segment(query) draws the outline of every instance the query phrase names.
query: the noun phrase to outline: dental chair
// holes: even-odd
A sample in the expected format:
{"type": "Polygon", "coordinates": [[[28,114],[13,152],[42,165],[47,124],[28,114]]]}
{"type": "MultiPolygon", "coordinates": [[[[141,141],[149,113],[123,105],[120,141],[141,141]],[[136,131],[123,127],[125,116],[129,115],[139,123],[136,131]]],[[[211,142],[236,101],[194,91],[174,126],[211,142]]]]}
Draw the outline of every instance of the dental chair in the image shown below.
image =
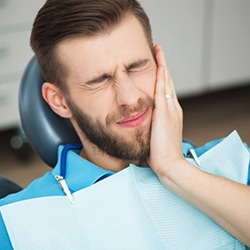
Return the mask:
{"type": "Polygon", "coordinates": [[[0,199],[3,198],[8,195],[14,193],[21,191],[22,189],[21,187],[12,181],[5,177],[1,176],[0,177],[0,199]]]}
{"type": "MultiPolygon", "coordinates": [[[[35,57],[33,57],[26,66],[21,82],[19,92],[19,110],[22,127],[28,141],[43,161],[49,166],[54,167],[57,161],[57,152],[58,146],[70,143],[81,143],[69,120],[60,117],[53,112],[44,100],[42,96],[41,89],[42,85],[45,81],[41,73],[40,68],[35,57]]],[[[22,188],[10,180],[0,175],[0,199],[3,198],[9,194],[19,192],[22,188]]]]}
{"type": "Polygon", "coordinates": [[[33,148],[47,165],[54,167],[57,161],[57,152],[58,146],[70,143],[81,143],[73,127],[68,119],[62,118],[54,113],[50,108],[43,98],[41,90],[42,86],[45,81],[40,70],[40,68],[35,57],[33,57],[27,65],[22,78],[19,93],[19,109],[22,127],[26,136],[27,136],[29,142],[33,148]]]}

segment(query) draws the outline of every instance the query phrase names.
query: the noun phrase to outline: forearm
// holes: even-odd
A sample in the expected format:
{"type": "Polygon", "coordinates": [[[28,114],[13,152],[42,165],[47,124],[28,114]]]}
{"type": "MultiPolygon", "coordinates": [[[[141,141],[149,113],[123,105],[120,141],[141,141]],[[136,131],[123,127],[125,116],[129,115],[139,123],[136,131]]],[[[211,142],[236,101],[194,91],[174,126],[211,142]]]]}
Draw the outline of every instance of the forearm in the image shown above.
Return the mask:
{"type": "Polygon", "coordinates": [[[158,176],[162,183],[172,190],[177,194],[202,211],[215,221],[230,233],[245,244],[250,246],[250,215],[249,217],[250,209],[250,187],[231,181],[227,179],[209,174],[193,166],[184,159],[178,160],[178,161],[170,166],[166,164],[164,168],[158,167],[158,176]],[[168,171],[160,171],[159,169],[168,169],[168,171]]]}

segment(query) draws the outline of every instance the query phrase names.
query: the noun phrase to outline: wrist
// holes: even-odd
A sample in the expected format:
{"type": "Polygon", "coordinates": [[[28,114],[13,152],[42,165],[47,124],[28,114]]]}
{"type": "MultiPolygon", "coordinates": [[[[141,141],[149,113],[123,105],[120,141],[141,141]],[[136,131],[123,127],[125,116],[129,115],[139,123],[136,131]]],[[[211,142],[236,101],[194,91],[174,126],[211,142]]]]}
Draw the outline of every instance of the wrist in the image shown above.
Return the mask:
{"type": "Polygon", "coordinates": [[[180,191],[184,186],[187,180],[196,172],[195,170],[196,168],[192,165],[183,157],[179,157],[177,158],[172,158],[172,160],[171,161],[167,160],[161,162],[158,166],[153,169],[157,176],[164,186],[165,186],[178,193],[180,192],[180,191]]]}

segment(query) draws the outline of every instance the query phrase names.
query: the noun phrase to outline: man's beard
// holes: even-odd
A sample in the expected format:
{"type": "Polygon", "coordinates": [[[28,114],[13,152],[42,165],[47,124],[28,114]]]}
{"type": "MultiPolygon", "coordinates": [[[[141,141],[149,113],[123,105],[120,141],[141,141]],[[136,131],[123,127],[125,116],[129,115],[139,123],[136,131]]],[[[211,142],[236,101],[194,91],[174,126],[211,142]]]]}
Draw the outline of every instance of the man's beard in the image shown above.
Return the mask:
{"type": "Polygon", "coordinates": [[[150,108],[154,108],[154,102],[151,97],[146,97],[146,98],[138,100],[138,104],[135,106],[121,106],[118,111],[108,115],[106,119],[106,126],[102,124],[98,118],[94,119],[92,116],[85,113],[72,102],[72,100],[67,99],[67,103],[77,124],[81,130],[88,140],[94,144],[102,151],[113,157],[124,160],[135,161],[145,161],[149,155],[150,149],[150,131],[144,131],[139,128],[133,133],[132,138],[129,135],[125,136],[120,135],[111,130],[110,126],[118,121],[130,116],[132,114],[136,112],[140,112],[150,108]]]}

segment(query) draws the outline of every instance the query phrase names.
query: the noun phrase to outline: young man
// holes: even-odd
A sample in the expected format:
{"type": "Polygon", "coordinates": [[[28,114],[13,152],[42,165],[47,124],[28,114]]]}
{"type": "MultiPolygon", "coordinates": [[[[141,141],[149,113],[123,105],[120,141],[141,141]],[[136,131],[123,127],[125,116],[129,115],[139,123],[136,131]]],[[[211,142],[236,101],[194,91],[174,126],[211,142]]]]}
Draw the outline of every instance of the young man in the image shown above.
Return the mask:
{"type": "MultiPolygon", "coordinates": [[[[39,12],[33,26],[31,37],[31,44],[46,80],[42,89],[43,96],[53,111],[62,117],[70,119],[83,145],[79,155],[75,154],[67,159],[67,168],[69,176],[65,179],[69,188],[73,192],[91,185],[102,179],[126,168],[131,163],[138,166],[151,168],[163,185],[199,209],[244,244],[250,245],[250,221],[248,216],[250,209],[250,188],[246,185],[207,173],[189,163],[184,156],[182,141],[182,111],[177,99],[172,80],[168,70],[163,51],[159,45],[153,45],[149,20],[137,0],[73,0],[69,1],[55,0],[48,0],[39,12]],[[73,170],[73,160],[76,165],[73,170]]],[[[0,202],[2,206],[15,202],[44,196],[63,195],[53,176],[60,170],[60,161],[53,172],[34,182],[26,189],[20,193],[8,197],[0,202]]],[[[11,249],[11,242],[2,219],[0,219],[0,248],[11,249]]],[[[203,148],[199,151],[203,153],[208,149],[203,148]]],[[[222,162],[221,168],[225,167],[222,162]]]]}

